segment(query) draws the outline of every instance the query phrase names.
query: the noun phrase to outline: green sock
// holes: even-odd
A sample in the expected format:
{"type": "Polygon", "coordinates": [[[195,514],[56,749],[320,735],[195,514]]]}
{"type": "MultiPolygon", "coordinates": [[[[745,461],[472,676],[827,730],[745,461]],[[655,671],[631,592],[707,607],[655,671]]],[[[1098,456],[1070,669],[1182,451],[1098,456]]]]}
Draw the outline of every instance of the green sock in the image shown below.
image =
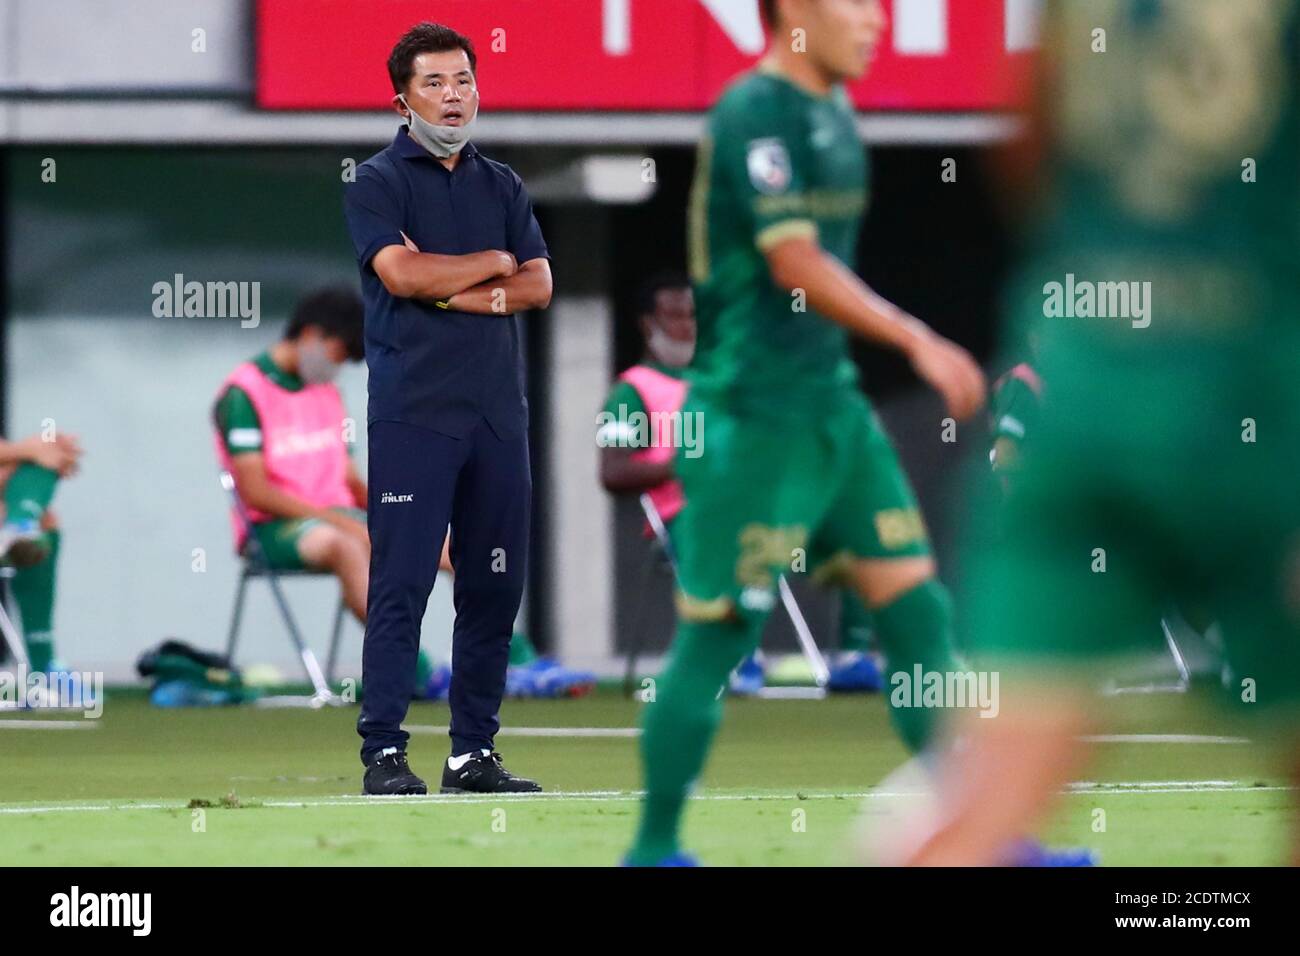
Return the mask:
{"type": "Polygon", "coordinates": [[[415,687],[417,693],[422,693],[429,680],[432,675],[434,669],[432,660],[421,647],[418,651],[416,670],[416,680],[415,687]]]}
{"type": "Polygon", "coordinates": [[[891,718],[903,742],[916,754],[932,743],[942,723],[943,709],[914,706],[896,706],[890,677],[897,672],[913,673],[918,663],[925,672],[947,673],[958,668],[953,650],[951,632],[952,610],[947,590],[937,580],[931,579],[909,590],[887,606],[875,610],[873,615],[881,648],[886,658],[884,693],[889,697],[891,718]]]}
{"type": "Polygon", "coordinates": [[[677,851],[677,838],[681,812],[690,787],[701,771],[724,707],[719,695],[734,667],[758,645],[762,620],[755,622],[681,622],[667,667],[653,685],[654,699],[645,703],[641,746],[646,791],[640,824],[629,862],[650,865],[677,851]]]}
{"type": "Polygon", "coordinates": [[[31,520],[40,521],[52,500],[59,478],[55,471],[23,461],[9,478],[4,490],[7,521],[31,520]]]}
{"type": "Polygon", "coordinates": [[[872,618],[870,612],[857,594],[848,588],[841,590],[842,599],[839,626],[839,650],[846,651],[869,652],[872,646],[872,618]]]}
{"type": "Polygon", "coordinates": [[[49,548],[47,558],[32,566],[16,570],[11,583],[11,591],[20,613],[24,638],[32,671],[48,671],[54,655],[52,622],[55,593],[55,572],[61,535],[57,529],[44,534],[49,548]]]}
{"type": "Polygon", "coordinates": [[[528,637],[524,633],[516,631],[512,636],[509,653],[509,666],[516,666],[526,665],[537,659],[538,653],[528,637]]]}

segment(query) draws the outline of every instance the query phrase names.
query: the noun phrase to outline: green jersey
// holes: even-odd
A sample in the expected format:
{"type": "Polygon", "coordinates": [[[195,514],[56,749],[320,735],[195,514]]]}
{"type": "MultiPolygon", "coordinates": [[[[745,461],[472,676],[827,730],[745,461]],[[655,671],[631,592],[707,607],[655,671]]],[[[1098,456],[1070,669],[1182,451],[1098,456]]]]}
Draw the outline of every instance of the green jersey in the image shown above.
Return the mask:
{"type": "Polygon", "coordinates": [[[1198,3],[1109,0],[1103,4],[1056,2],[1048,8],[1044,37],[1044,58],[1057,65],[1042,104],[1048,142],[1046,210],[1036,238],[1037,253],[1022,274],[1022,307],[1061,353],[1095,345],[1120,362],[1149,362],[1152,351],[1185,346],[1212,357],[1221,348],[1277,349],[1277,334],[1293,332],[1300,300],[1300,5],[1292,0],[1198,3]]]}
{"type": "Polygon", "coordinates": [[[1007,372],[994,383],[989,405],[992,436],[995,440],[1005,438],[1022,445],[1036,429],[1041,404],[1040,385],[1036,375],[1028,365],[1019,365],[1007,372]]]}
{"type": "Polygon", "coordinates": [[[868,195],[868,168],[865,150],[856,132],[853,110],[842,87],[825,97],[809,93],[778,73],[760,69],[735,79],[712,110],[700,148],[689,213],[689,246],[698,324],[695,358],[688,373],[692,394],[721,408],[797,414],[832,404],[857,382],[846,331],[773,282],[763,253],[790,236],[816,237],[823,248],[851,269],[856,261],[857,238],[868,195]]]}

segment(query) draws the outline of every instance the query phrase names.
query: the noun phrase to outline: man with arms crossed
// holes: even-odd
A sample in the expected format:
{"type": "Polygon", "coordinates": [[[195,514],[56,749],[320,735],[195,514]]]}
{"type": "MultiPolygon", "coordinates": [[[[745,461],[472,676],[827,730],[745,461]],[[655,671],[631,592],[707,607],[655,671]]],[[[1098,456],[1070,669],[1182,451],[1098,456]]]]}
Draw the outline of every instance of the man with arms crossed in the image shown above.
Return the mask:
{"type": "Polygon", "coordinates": [[[442,792],[513,792],[541,790],[535,782],[511,776],[493,749],[513,627],[524,585],[531,492],[519,311],[548,306],[552,288],[547,248],[521,180],[509,167],[481,155],[469,140],[479,107],[474,47],[469,39],[442,25],[421,22],[399,39],[388,61],[395,110],[406,120],[392,144],[362,164],[344,194],[345,217],[359,263],[366,305],[365,348],[369,371],[369,452],[371,568],[363,667],[364,699],[358,723],[367,794],[424,794],[427,785],[408,768],[405,752],[408,735],[401,727],[411,695],[422,617],[438,570],[440,549],[450,524],[450,555],[455,574],[450,756],[442,771],[442,792]]]}

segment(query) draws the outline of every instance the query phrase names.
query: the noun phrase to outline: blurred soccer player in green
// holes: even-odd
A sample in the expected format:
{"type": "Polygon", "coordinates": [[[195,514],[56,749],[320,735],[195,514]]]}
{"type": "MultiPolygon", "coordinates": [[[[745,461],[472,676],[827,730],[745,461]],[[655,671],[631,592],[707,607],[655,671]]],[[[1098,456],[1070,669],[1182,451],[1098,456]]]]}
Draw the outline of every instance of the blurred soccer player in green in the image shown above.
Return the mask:
{"type": "MultiPolygon", "coordinates": [[[[704,439],[700,456],[677,455],[686,504],[673,527],[679,558],[679,627],[670,658],[646,707],[642,747],[647,795],[629,864],[682,866],[693,861],[678,849],[678,824],[688,791],[700,772],[721,715],[720,691],[736,664],[754,649],[776,598],[777,576],[795,567],[827,559],[868,605],[890,671],[951,672],[950,601],[937,579],[924,522],[893,448],[861,390],[849,351],[850,333],[905,354],[920,377],[940,392],[954,418],[966,420],[981,408],[985,391],[984,377],[968,353],[871,291],[851,270],[869,189],[866,156],[842,82],[864,75],[887,21],[878,0],[766,0],[760,5],[773,42],[759,67],[732,81],[711,113],[700,151],[690,211],[691,266],[699,330],[684,413],[701,415],[704,439]]],[[[937,710],[898,706],[891,710],[902,738],[916,750],[931,742],[937,710]]]]}
{"type": "Polygon", "coordinates": [[[965,746],[948,754],[938,812],[905,857],[917,864],[993,864],[1023,825],[1038,819],[1086,755],[1078,738],[1099,708],[1088,697],[1100,674],[1145,645],[1164,601],[1201,599],[1222,624],[1235,701],[1284,738],[1295,774],[1300,685],[1300,232],[1300,6],[1293,2],[1115,0],[1104,4],[1050,4],[1030,142],[1035,174],[1022,184],[1038,203],[1028,255],[1012,288],[1012,332],[1036,334],[1039,371],[1050,386],[1031,453],[1022,459],[999,546],[978,538],[970,546],[971,641],[981,665],[1002,674],[1000,716],[964,722],[965,746]]]}
{"type": "Polygon", "coordinates": [[[1020,464],[1026,443],[1031,441],[1031,436],[1035,431],[1041,407],[1043,387],[1041,380],[1030,364],[1021,363],[1014,366],[996,380],[991,390],[990,417],[992,440],[990,463],[1006,485],[1020,464]]]}

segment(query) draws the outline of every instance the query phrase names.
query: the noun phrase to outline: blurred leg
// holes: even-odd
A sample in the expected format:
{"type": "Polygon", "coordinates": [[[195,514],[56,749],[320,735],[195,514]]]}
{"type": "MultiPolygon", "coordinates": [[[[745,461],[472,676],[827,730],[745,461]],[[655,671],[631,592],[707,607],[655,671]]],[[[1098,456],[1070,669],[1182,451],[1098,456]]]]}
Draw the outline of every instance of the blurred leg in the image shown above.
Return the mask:
{"type": "Polygon", "coordinates": [[[55,654],[53,630],[53,613],[55,597],[57,563],[62,532],[56,528],[45,532],[43,536],[47,546],[47,553],[44,559],[31,566],[17,569],[10,585],[21,616],[23,635],[33,671],[48,671],[55,654]]]}

